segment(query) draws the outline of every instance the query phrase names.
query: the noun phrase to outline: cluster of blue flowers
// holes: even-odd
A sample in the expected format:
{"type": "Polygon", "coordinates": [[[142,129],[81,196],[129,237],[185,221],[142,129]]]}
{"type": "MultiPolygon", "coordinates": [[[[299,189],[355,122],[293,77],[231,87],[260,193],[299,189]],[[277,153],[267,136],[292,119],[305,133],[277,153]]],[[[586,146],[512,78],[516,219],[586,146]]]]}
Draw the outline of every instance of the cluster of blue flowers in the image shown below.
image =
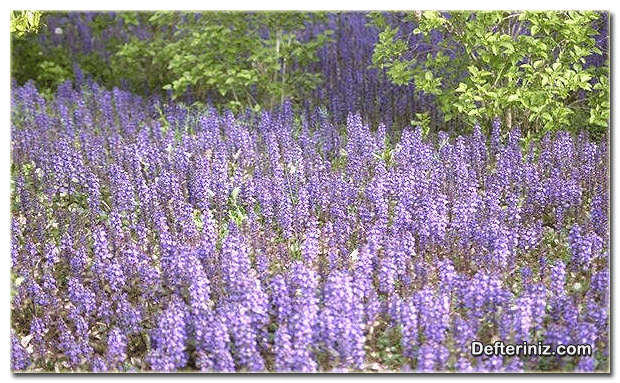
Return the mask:
{"type": "Polygon", "coordinates": [[[349,115],[345,127],[295,116],[290,107],[257,116],[220,115],[210,109],[199,113],[173,105],[160,105],[119,90],[108,91],[89,81],[80,86],[64,83],[53,99],[43,97],[31,83],[11,88],[11,367],[19,371],[379,371],[597,371],[609,369],[609,169],[607,144],[590,142],[586,136],[560,133],[524,147],[518,131],[504,132],[497,122],[488,138],[477,125],[471,135],[452,137],[442,133],[425,137],[420,129],[408,128],[396,136],[381,126],[367,126],[358,115],[349,115]],[[594,353],[589,357],[472,356],[468,348],[473,340],[489,343],[493,341],[591,344],[594,353]]]}

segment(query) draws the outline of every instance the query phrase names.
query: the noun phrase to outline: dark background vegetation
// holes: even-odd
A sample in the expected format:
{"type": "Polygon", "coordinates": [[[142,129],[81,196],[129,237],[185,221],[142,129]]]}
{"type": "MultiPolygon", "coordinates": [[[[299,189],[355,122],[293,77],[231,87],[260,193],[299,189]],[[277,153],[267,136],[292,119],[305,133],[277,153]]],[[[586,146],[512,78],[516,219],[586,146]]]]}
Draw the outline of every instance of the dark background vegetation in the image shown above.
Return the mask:
{"type": "Polygon", "coordinates": [[[51,93],[66,80],[74,82],[95,81],[108,88],[118,87],[146,97],[157,97],[199,107],[210,106],[238,113],[272,109],[288,99],[310,119],[323,115],[343,125],[349,112],[358,113],[373,126],[384,123],[392,130],[412,124],[431,130],[442,130],[457,134],[471,131],[476,122],[488,129],[492,119],[499,117],[510,127],[514,124],[538,137],[551,130],[588,130],[596,139],[605,135],[609,116],[609,14],[560,12],[521,14],[507,12],[423,14],[419,12],[201,12],[150,12],[43,12],[37,33],[11,33],[11,77],[20,86],[32,79],[38,88],[51,93]],[[479,84],[460,85],[460,78],[477,78],[479,84]],[[489,81],[486,73],[503,81],[489,81]],[[523,69],[538,60],[536,68],[523,69]],[[472,39],[481,43],[470,47],[472,39]]]}

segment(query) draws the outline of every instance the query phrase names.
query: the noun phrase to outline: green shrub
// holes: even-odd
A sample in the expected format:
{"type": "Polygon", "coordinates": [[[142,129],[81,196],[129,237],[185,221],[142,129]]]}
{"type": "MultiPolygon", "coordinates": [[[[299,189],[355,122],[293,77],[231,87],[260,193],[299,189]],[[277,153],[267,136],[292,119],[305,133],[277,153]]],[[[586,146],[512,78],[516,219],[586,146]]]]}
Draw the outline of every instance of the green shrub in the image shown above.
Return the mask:
{"type": "MultiPolygon", "coordinates": [[[[601,53],[594,38],[597,32],[592,26],[601,14],[592,11],[578,12],[521,12],[487,11],[442,13],[434,11],[414,12],[407,17],[418,25],[411,35],[398,36],[399,28],[384,24],[373,57],[373,65],[385,69],[394,83],[405,84],[412,82],[422,91],[434,95],[446,121],[465,120],[470,127],[477,122],[490,126],[489,120],[499,116],[508,128],[518,125],[528,134],[539,136],[549,131],[588,129],[592,135],[599,137],[607,131],[609,120],[609,61],[601,68],[585,65],[587,56],[601,53]],[[430,48],[424,52],[413,48],[405,42],[417,37],[430,48]],[[437,33],[441,33],[441,39],[435,45],[437,33]]],[[[380,26],[381,18],[376,16],[380,26]]]]}
{"type": "Polygon", "coordinates": [[[303,43],[296,34],[304,27],[306,22],[320,18],[321,14],[293,12],[260,12],[252,13],[230,12],[199,12],[153,12],[147,20],[153,27],[153,37],[147,42],[134,38],[117,52],[114,67],[123,69],[127,78],[147,82],[151,87],[159,84],[172,91],[174,98],[189,95],[194,99],[205,101],[209,99],[219,105],[224,105],[233,110],[270,108],[286,99],[299,99],[316,86],[320,80],[319,73],[309,73],[296,68],[303,68],[316,59],[316,51],[327,39],[328,33],[321,34],[316,38],[303,43]]]}

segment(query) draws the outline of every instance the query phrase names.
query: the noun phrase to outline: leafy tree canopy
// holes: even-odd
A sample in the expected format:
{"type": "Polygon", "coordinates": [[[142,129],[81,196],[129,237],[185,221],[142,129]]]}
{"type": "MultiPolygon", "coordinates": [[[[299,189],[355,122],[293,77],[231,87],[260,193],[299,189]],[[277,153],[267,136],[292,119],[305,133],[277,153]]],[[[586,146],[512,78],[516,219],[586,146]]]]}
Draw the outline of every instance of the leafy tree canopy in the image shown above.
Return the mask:
{"type": "Polygon", "coordinates": [[[38,32],[40,26],[40,22],[42,13],[39,11],[11,11],[10,24],[10,32],[15,33],[21,36],[26,33],[38,32]]]}
{"type": "Polygon", "coordinates": [[[446,121],[465,120],[469,126],[496,117],[501,118],[507,127],[518,125],[529,134],[541,135],[550,130],[588,128],[593,135],[600,136],[607,130],[609,119],[609,60],[603,67],[587,66],[586,58],[594,54],[602,54],[594,38],[597,32],[592,25],[601,15],[594,11],[576,12],[541,11],[527,12],[486,11],[442,13],[435,11],[411,12],[406,18],[419,26],[410,34],[404,35],[399,28],[388,25],[379,14],[374,15],[375,23],[383,29],[373,55],[373,65],[386,71],[393,82],[399,84],[413,83],[422,91],[434,95],[446,121]]]}
{"type": "MultiPolygon", "coordinates": [[[[316,50],[328,39],[329,31],[307,41],[301,39],[298,34],[308,23],[319,21],[325,16],[319,13],[279,12],[207,12],[201,13],[168,11],[149,14],[148,22],[153,26],[153,37],[147,40],[132,39],[118,50],[116,67],[129,72],[125,77],[157,84],[164,84],[164,88],[172,91],[174,97],[186,96],[189,92],[193,99],[203,102],[210,100],[234,110],[249,108],[256,110],[272,107],[286,99],[299,99],[320,82],[320,75],[301,70],[316,59],[316,50]]],[[[124,17],[133,17],[127,12],[124,17]]],[[[145,17],[139,14],[134,17],[145,17]]]]}

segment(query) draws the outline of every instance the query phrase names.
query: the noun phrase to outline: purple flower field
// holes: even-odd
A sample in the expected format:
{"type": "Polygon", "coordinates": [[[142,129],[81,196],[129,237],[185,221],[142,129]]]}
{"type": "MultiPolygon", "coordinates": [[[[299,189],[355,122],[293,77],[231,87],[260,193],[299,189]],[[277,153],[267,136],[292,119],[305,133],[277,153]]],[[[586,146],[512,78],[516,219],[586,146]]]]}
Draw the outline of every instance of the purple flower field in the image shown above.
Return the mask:
{"type": "Polygon", "coordinates": [[[358,115],[349,113],[346,124],[336,125],[327,117],[302,115],[286,103],[280,110],[258,116],[190,110],[145,99],[117,89],[109,91],[91,82],[77,85],[66,82],[53,97],[43,97],[31,83],[11,88],[11,370],[32,372],[179,371],[238,372],[476,372],[609,371],[609,144],[588,141],[587,136],[558,132],[526,147],[517,130],[506,132],[497,122],[491,127],[475,127],[472,134],[455,137],[442,133],[425,137],[420,129],[407,127],[397,134],[383,125],[367,125],[358,115]],[[473,342],[510,344],[591,345],[591,356],[471,355],[473,342]]]}

